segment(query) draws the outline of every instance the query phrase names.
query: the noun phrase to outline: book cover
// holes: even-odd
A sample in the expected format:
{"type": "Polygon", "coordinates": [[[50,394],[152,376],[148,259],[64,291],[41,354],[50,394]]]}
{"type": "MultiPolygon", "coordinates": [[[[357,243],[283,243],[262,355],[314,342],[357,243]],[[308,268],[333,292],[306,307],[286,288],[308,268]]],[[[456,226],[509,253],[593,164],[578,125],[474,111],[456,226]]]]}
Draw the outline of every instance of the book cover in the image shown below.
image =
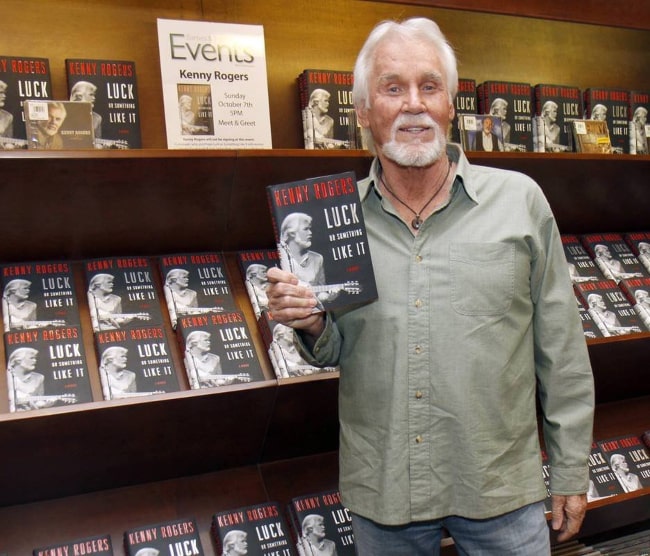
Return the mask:
{"type": "Polygon", "coordinates": [[[629,120],[629,154],[644,155],[650,154],[650,123],[648,123],[648,111],[650,108],[650,91],[643,91],[631,90],[629,96],[629,108],[628,112],[629,120]]]}
{"type": "Polygon", "coordinates": [[[65,405],[84,403],[92,401],[92,395],[86,355],[80,326],[64,326],[62,327],[15,331],[4,333],[9,405],[10,412],[16,412],[65,405]]]}
{"type": "Polygon", "coordinates": [[[286,378],[311,375],[338,371],[339,367],[317,367],[309,364],[301,355],[296,344],[293,329],[274,320],[269,312],[264,310],[258,321],[259,329],[277,378],[286,378]]]}
{"type": "Polygon", "coordinates": [[[623,279],[650,276],[644,267],[634,254],[622,235],[618,233],[596,233],[581,235],[581,240],[587,251],[603,274],[607,278],[618,282],[623,279]]]}
{"type": "Polygon", "coordinates": [[[44,150],[83,149],[94,149],[94,136],[92,118],[92,103],[83,101],[78,102],[49,100],[25,100],[23,104],[26,134],[29,149],[44,150]]]}
{"type": "Polygon", "coordinates": [[[69,100],[90,102],[92,106],[92,117],[95,148],[116,149],[138,148],[142,146],[141,138],[139,104],[135,62],[127,60],[68,58],[65,63],[69,100]]]}
{"type": "Polygon", "coordinates": [[[169,149],[215,149],[272,148],[264,33],[263,26],[200,21],[159,19],[157,25],[167,143],[169,149]]]}
{"type": "Polygon", "coordinates": [[[612,154],[612,145],[609,133],[607,122],[600,120],[576,119],[571,121],[572,133],[576,152],[592,154],[612,154]]]}
{"type": "Polygon", "coordinates": [[[173,520],[129,529],[124,532],[124,548],[126,556],[156,556],[160,554],[167,556],[201,556],[205,554],[201,541],[197,523],[194,518],[183,518],[185,519],[173,520]]]}
{"type": "Polygon", "coordinates": [[[158,258],[158,264],[161,274],[166,305],[173,328],[176,328],[177,318],[181,316],[206,314],[238,309],[238,304],[233,293],[223,254],[214,252],[203,252],[201,253],[182,253],[165,255],[158,258]]]}
{"type": "Polygon", "coordinates": [[[24,100],[47,100],[52,99],[51,75],[48,58],[40,58],[17,56],[0,56],[0,150],[26,149],[28,147],[23,106],[24,100]]]}
{"type": "Polygon", "coordinates": [[[534,104],[534,115],[542,122],[541,147],[538,152],[571,152],[573,143],[572,132],[570,122],[575,119],[583,119],[583,102],[581,89],[575,86],[541,83],[533,86],[534,104]]]}
{"type": "Polygon", "coordinates": [[[623,234],[623,237],[639,261],[650,275],[650,232],[630,232],[623,234]]]}
{"type": "Polygon", "coordinates": [[[604,280],[596,282],[586,282],[574,284],[574,287],[580,295],[580,299],[604,337],[617,336],[643,332],[645,328],[641,320],[634,310],[617,283],[612,280],[604,280]]]}
{"type": "Polygon", "coordinates": [[[353,72],[327,69],[306,69],[298,76],[298,83],[304,143],[305,149],[344,149],[357,148],[359,141],[357,137],[359,133],[356,126],[350,126],[349,114],[354,111],[352,96],[353,80],[353,72]]]}
{"type": "Polygon", "coordinates": [[[589,476],[589,489],[587,493],[587,501],[589,502],[603,498],[620,494],[624,492],[619,482],[599,446],[597,442],[593,442],[588,460],[589,476]]]}
{"type": "Polygon", "coordinates": [[[279,254],[277,249],[256,249],[252,250],[242,250],[238,251],[237,256],[238,263],[249,299],[255,315],[258,320],[263,311],[268,309],[268,299],[266,293],[266,289],[268,285],[267,272],[270,267],[279,266],[279,254]]]}
{"type": "Polygon", "coordinates": [[[577,283],[589,281],[597,281],[605,279],[605,277],[597,266],[594,260],[584,247],[578,235],[562,234],[561,238],[566,259],[569,275],[573,283],[577,283]]]}
{"type": "Polygon", "coordinates": [[[480,113],[499,116],[503,119],[502,128],[505,151],[533,152],[532,116],[534,115],[532,86],[528,83],[492,80],[483,82],[477,86],[477,94],[480,113]]]}
{"type": "Polygon", "coordinates": [[[228,555],[245,554],[249,556],[295,556],[287,521],[279,503],[272,501],[256,505],[252,505],[230,510],[221,511],[214,514],[212,520],[212,535],[218,554],[228,555]]]}
{"type": "Polygon", "coordinates": [[[2,288],[2,315],[5,332],[38,328],[80,325],[80,314],[72,267],[69,262],[53,260],[0,265],[0,284],[2,288]]]}
{"type": "Polygon", "coordinates": [[[153,268],[148,257],[124,256],[83,260],[87,289],[88,306],[94,332],[139,327],[144,324],[159,325],[163,323],[161,304],[153,279],[153,268]]]}
{"type": "Polygon", "coordinates": [[[338,490],[314,493],[292,498],[289,505],[288,515],[293,529],[298,553],[302,556],[315,556],[321,554],[335,554],[339,556],[352,556],[356,554],[352,529],[350,512],[342,504],[338,490]]]}
{"type": "Polygon", "coordinates": [[[591,315],[582,302],[579,292],[574,289],[575,296],[585,338],[587,339],[591,339],[603,337],[603,335],[599,328],[595,323],[591,315]]]}
{"type": "Polygon", "coordinates": [[[267,186],[267,195],[282,268],[295,274],[299,280],[313,290],[319,303],[315,311],[335,309],[372,301],[378,297],[372,263],[368,247],[367,234],[354,172],[344,172],[326,176],[309,178],[287,183],[267,186]]]}
{"type": "Polygon", "coordinates": [[[621,289],[644,325],[644,331],[650,331],[650,277],[637,278],[623,279],[618,283],[621,289]]]}
{"type": "Polygon", "coordinates": [[[497,116],[482,114],[462,114],[458,116],[458,122],[461,145],[465,151],[480,151],[489,152],[504,151],[503,132],[502,127],[503,122],[501,118],[497,116]]]}
{"type": "Polygon", "coordinates": [[[163,326],[149,325],[120,330],[111,330],[96,332],[94,336],[103,395],[106,400],[144,396],[176,391],[180,389],[173,361],[170,352],[168,338],[163,326]]]}
{"type": "Polygon", "coordinates": [[[598,445],[614,474],[625,492],[630,492],[644,488],[650,487],[650,453],[638,435],[626,435],[598,441],[598,445]]]}
{"type": "Polygon", "coordinates": [[[602,88],[592,87],[583,90],[584,110],[584,119],[603,121],[607,123],[613,154],[629,153],[629,90],[614,88],[602,88]]]}
{"type": "Polygon", "coordinates": [[[461,137],[459,123],[459,115],[464,114],[478,114],[478,105],[476,83],[474,79],[458,77],[458,91],[454,100],[455,112],[454,117],[449,125],[447,138],[449,142],[461,143],[461,137]]]}
{"type": "Polygon", "coordinates": [[[113,556],[112,540],[109,534],[89,537],[56,544],[40,548],[33,549],[33,556],[89,556],[93,555],[104,556],[113,556]]]}
{"type": "Polygon", "coordinates": [[[263,373],[244,314],[238,310],[231,310],[224,313],[186,316],[179,317],[177,330],[181,339],[185,369],[192,389],[205,388],[264,380],[263,373]]]}

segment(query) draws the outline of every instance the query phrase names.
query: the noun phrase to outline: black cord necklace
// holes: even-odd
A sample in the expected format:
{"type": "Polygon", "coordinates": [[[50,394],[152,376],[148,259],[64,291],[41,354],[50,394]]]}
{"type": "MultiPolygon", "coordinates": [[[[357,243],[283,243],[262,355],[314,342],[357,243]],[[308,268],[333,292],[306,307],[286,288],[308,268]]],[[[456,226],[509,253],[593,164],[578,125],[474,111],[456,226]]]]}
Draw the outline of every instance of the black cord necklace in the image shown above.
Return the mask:
{"type": "Polygon", "coordinates": [[[420,216],[442,189],[446,182],[450,173],[451,167],[451,163],[448,159],[448,168],[444,178],[435,190],[433,194],[429,199],[422,207],[419,211],[416,211],[398,197],[389,186],[384,176],[383,167],[381,170],[381,174],[380,181],[389,193],[401,204],[414,214],[415,216],[411,222],[411,226],[415,231],[419,230],[423,222],[420,216]]]}

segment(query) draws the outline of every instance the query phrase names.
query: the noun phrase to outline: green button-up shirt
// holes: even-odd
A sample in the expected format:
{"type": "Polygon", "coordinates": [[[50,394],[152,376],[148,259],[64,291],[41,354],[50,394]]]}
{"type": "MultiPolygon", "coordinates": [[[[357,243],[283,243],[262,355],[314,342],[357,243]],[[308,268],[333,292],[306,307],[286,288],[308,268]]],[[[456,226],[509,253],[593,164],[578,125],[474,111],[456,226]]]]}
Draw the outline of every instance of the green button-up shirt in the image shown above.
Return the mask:
{"type": "Polygon", "coordinates": [[[363,307],[328,315],[326,329],[307,356],[313,364],[340,365],[340,487],[344,504],[352,511],[380,523],[392,525],[456,515],[472,518],[488,518],[545,498],[547,493],[542,477],[536,406],[537,384],[543,416],[545,441],[551,464],[551,491],[560,495],[586,492],[588,484],[587,459],[592,441],[593,381],[587,350],[557,226],[545,197],[533,179],[519,173],[472,165],[458,148],[450,145],[449,154],[459,162],[449,202],[428,218],[415,237],[377,187],[377,160],[359,187],[380,299],[363,307]]]}

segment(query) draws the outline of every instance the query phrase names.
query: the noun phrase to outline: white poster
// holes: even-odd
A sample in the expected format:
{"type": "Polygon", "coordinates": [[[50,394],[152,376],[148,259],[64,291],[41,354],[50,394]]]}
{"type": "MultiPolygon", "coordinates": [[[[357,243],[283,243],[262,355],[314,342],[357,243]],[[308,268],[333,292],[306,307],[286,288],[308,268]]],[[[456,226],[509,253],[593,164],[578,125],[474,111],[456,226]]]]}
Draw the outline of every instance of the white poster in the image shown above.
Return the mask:
{"type": "Polygon", "coordinates": [[[196,21],[157,19],[167,143],[168,149],[215,149],[272,148],[263,26],[196,21]]]}

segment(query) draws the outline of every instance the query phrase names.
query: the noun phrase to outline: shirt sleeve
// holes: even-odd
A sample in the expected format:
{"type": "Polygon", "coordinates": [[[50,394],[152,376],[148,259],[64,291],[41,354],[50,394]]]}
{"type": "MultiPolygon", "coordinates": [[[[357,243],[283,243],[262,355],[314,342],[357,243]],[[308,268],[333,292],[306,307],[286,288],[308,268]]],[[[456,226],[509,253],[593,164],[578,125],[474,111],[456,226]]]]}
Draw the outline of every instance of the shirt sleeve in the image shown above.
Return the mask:
{"type": "Polygon", "coordinates": [[[545,208],[540,231],[539,242],[531,264],[531,293],[535,308],[534,316],[535,358],[543,425],[544,440],[551,464],[550,479],[551,494],[568,495],[586,493],[588,486],[588,458],[592,442],[594,399],[593,377],[585,339],[558,229],[549,208],[545,208]]]}
{"type": "Polygon", "coordinates": [[[318,367],[338,366],[342,342],[342,337],[336,324],[332,318],[331,314],[327,311],[325,321],[325,326],[323,331],[311,349],[308,348],[305,342],[301,331],[294,329],[294,336],[298,349],[302,356],[308,364],[318,367]]]}

